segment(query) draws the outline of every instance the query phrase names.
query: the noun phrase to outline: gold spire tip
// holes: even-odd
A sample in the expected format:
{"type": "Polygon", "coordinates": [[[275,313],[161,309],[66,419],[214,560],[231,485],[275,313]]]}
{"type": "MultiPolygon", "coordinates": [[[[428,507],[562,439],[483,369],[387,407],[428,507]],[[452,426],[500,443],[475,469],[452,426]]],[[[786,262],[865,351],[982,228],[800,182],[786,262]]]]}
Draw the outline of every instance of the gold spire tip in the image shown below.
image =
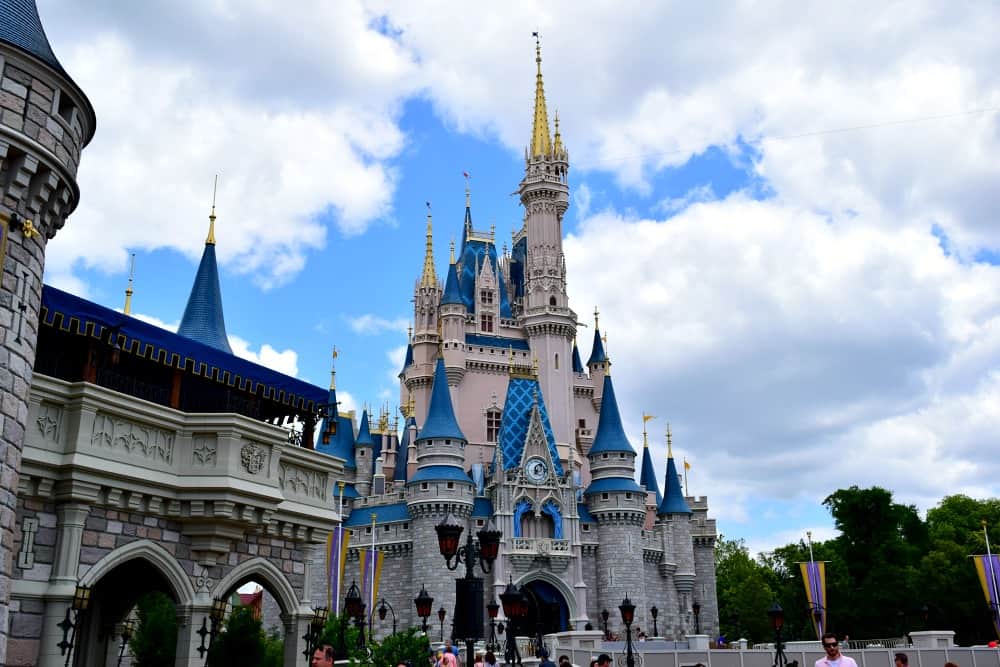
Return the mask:
{"type": "Polygon", "coordinates": [[[425,258],[421,281],[421,285],[427,287],[436,287],[437,281],[434,265],[433,250],[433,234],[431,205],[428,201],[426,204],[427,208],[426,236],[425,247],[425,258]]]}
{"type": "Polygon", "coordinates": [[[541,65],[540,36],[536,30],[533,34],[536,41],[536,68],[537,66],[534,118],[530,157],[546,156],[551,155],[551,141],[548,124],[543,79],[541,65]]]}
{"type": "Polygon", "coordinates": [[[124,314],[129,315],[131,314],[131,304],[132,296],[134,292],[133,287],[136,254],[133,252],[131,255],[131,261],[127,287],[125,291],[125,301],[123,310],[124,314]]]}
{"type": "Polygon", "coordinates": [[[450,242],[450,264],[455,264],[455,242],[453,238],[450,242]]]}
{"type": "Polygon", "coordinates": [[[672,448],[672,434],[670,424],[668,421],[666,431],[666,435],[668,451],[668,459],[673,459],[672,448]]]}
{"type": "Polygon", "coordinates": [[[331,360],[331,374],[330,389],[333,390],[335,389],[335,375],[336,377],[335,363],[339,353],[335,345],[332,349],[331,360]]]}
{"type": "Polygon", "coordinates": [[[206,245],[216,245],[215,230],[214,231],[216,216],[215,212],[216,204],[217,187],[218,179],[218,174],[216,174],[214,179],[213,190],[213,196],[211,210],[209,217],[210,224],[208,234],[206,240],[206,245]]]}

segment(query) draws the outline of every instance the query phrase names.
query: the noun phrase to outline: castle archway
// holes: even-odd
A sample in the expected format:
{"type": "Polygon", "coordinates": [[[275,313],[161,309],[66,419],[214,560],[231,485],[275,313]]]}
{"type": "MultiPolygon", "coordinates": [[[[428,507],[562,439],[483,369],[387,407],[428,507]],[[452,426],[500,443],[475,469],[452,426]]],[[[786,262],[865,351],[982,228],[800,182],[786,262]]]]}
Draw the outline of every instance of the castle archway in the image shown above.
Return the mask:
{"type": "Polygon", "coordinates": [[[522,632],[532,635],[543,635],[569,630],[570,609],[566,598],[556,585],[543,579],[533,579],[522,584],[521,588],[528,601],[528,612],[522,632]]]}

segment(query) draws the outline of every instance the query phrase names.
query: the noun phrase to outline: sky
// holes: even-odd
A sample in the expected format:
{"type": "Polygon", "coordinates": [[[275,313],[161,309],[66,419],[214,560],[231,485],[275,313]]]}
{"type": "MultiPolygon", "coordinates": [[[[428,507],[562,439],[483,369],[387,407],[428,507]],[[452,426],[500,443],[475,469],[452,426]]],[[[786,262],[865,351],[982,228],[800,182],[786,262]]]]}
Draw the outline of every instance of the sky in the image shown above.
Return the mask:
{"type": "MultiPolygon", "coordinates": [[[[994,465],[1000,428],[1000,186],[1000,7],[993,3],[747,2],[668,3],[512,2],[491,5],[439,2],[209,0],[202,1],[37,0],[53,50],[96,107],[97,132],[79,167],[81,203],[47,251],[46,282],[111,307],[122,307],[131,252],[136,254],[134,313],[170,328],[180,320],[204,242],[215,174],[219,174],[216,233],[227,328],[236,353],[325,387],[332,345],[338,346],[337,385],[343,408],[394,401],[424,248],[425,202],[433,204],[437,273],[446,274],[449,241],[460,235],[468,171],[474,224],[506,240],[522,218],[516,196],[533,113],[535,30],[541,33],[549,117],[557,111],[570,157],[571,206],[564,222],[570,304],[585,323],[599,306],[620,407],[633,445],[641,448],[642,412],[652,414],[650,443],[662,483],[666,422],[673,430],[675,456],[690,461],[689,492],[708,497],[721,534],[759,550],[836,533],[821,500],[840,487],[880,485],[924,511],[952,492],[991,498],[1000,492],[994,465]]],[[[588,355],[591,329],[580,330],[581,352],[588,355]]]]}

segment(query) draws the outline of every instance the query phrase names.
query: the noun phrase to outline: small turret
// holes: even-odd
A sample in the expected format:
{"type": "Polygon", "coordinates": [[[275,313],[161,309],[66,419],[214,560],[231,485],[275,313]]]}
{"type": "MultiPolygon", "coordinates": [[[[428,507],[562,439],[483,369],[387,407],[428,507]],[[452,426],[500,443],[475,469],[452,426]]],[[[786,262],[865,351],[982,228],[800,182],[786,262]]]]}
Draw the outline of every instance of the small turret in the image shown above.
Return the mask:
{"type": "Polygon", "coordinates": [[[368,496],[371,490],[372,478],[374,471],[374,454],[375,444],[370,431],[369,410],[363,410],[357,438],[355,442],[355,451],[356,469],[355,484],[358,491],[362,496],[368,496]]]}
{"type": "Polygon", "coordinates": [[[668,453],[665,477],[664,494],[658,506],[658,515],[671,515],[678,514],[691,515],[691,510],[683,494],[679,477],[672,453],[672,435],[668,423],[667,430],[667,441],[668,453]]]}
{"type": "Polygon", "coordinates": [[[655,418],[649,415],[643,414],[643,453],[640,471],[640,479],[639,484],[649,493],[653,494],[654,501],[653,508],[658,508],[662,502],[662,498],[657,481],[648,442],[648,435],[646,429],[646,421],[655,418]]]}
{"type": "Polygon", "coordinates": [[[210,223],[203,253],[179,328],[178,334],[218,349],[228,354],[233,354],[229,344],[225,325],[215,248],[216,243],[214,229],[216,217],[214,199],[209,219],[210,223]]]}

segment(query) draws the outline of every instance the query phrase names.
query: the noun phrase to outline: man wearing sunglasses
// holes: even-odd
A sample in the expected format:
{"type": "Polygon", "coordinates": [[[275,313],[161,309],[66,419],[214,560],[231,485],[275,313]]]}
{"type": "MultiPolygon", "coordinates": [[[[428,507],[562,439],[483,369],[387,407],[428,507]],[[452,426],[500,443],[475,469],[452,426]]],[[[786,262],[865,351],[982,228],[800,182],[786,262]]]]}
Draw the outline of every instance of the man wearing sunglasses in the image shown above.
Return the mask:
{"type": "Polygon", "coordinates": [[[839,648],[839,642],[835,634],[827,632],[823,635],[821,640],[826,656],[815,662],[815,667],[857,667],[855,660],[847,656],[842,655],[839,648]]]}

